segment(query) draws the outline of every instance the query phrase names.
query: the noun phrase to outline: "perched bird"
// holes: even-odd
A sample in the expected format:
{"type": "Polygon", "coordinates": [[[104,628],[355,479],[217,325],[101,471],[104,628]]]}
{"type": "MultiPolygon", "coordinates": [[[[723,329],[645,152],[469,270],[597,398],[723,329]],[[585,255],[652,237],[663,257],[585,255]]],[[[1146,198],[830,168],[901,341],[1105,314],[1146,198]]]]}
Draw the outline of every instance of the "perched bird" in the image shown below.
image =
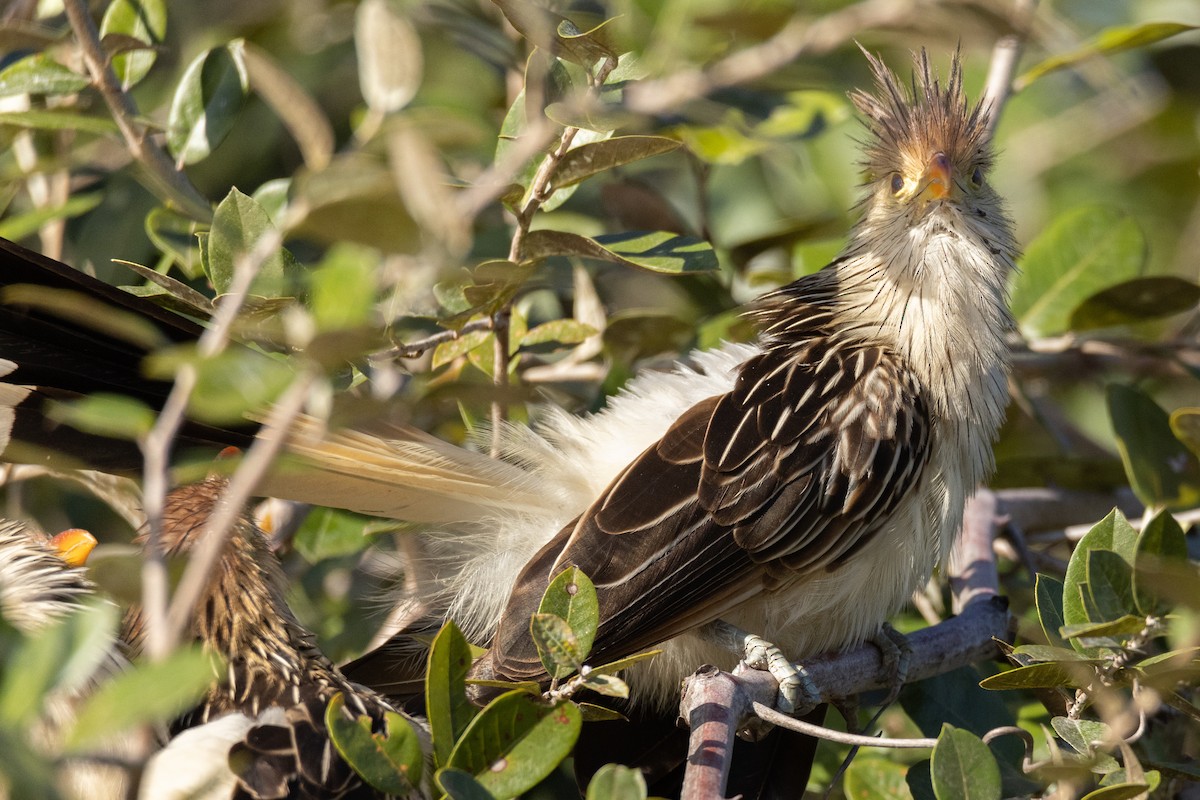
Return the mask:
{"type": "MultiPolygon", "coordinates": [[[[196,641],[223,658],[227,668],[200,704],[172,726],[180,734],[151,763],[142,784],[142,797],[185,797],[215,775],[237,791],[216,796],[267,798],[375,798],[384,796],[364,782],[335,751],[325,725],[326,706],[335,694],[343,694],[348,717],[369,716],[376,732],[383,732],[385,713],[396,710],[382,696],[345,678],[317,646],[314,635],[299,623],[285,602],[286,578],[267,540],[248,514],[241,515],[199,601],[190,629],[196,641]],[[215,751],[218,770],[206,770],[197,753],[215,751]]],[[[187,554],[200,540],[226,481],[222,478],[212,478],[177,488],[168,495],[164,510],[162,545],[169,556],[187,554]]],[[[144,617],[136,607],[127,616],[124,637],[135,653],[144,642],[144,617]]]]}
{"type": "Polygon", "coordinates": [[[23,632],[33,631],[60,618],[65,614],[78,609],[82,600],[92,595],[94,588],[84,568],[87,557],[96,544],[96,539],[86,531],[72,528],[49,539],[18,520],[0,520],[0,616],[23,632]]]}
{"type": "Polygon", "coordinates": [[[544,498],[539,513],[498,514],[465,537],[437,535],[429,547],[448,562],[447,614],[491,646],[472,671],[477,678],[548,681],[528,628],[549,581],[567,566],[578,566],[597,586],[601,614],[591,660],[597,664],[658,645],[665,651],[629,680],[644,701],[670,708],[677,700],[679,680],[704,663],[732,666],[733,659],[704,627],[719,619],[766,638],[791,658],[847,647],[873,637],[949,552],[961,523],[964,503],[993,470],[991,443],[1005,415],[1009,317],[1005,291],[1017,250],[1009,218],[987,176],[993,161],[986,126],[986,109],[966,103],[957,57],[943,84],[922,51],[911,90],[879,60],[868,55],[878,90],[851,96],[868,123],[862,214],[841,254],[822,270],[763,296],[747,312],[762,332],[758,342],[696,355],[672,374],[638,377],[607,409],[586,420],[553,414],[538,431],[507,430],[507,459],[534,474],[533,489],[544,498]]]}
{"type": "MultiPolygon", "coordinates": [[[[87,531],[71,529],[49,538],[22,522],[6,519],[0,521],[0,616],[23,634],[32,635],[72,613],[80,611],[95,595],[95,587],[89,579],[84,564],[98,541],[87,531]]],[[[110,632],[108,638],[101,634],[92,635],[86,646],[95,653],[96,669],[90,674],[77,674],[71,683],[54,687],[44,698],[35,719],[30,720],[25,744],[32,746],[37,756],[55,764],[53,783],[62,797],[92,800],[116,800],[125,796],[128,782],[124,768],[87,758],[64,758],[64,739],[73,728],[79,703],[106,674],[118,671],[126,665],[110,632]]],[[[48,787],[23,785],[31,776],[16,776],[3,767],[22,770],[29,764],[16,753],[10,753],[7,762],[0,761],[0,798],[17,797],[24,792],[45,792],[48,787]]],[[[96,752],[119,762],[136,752],[136,744],[126,736],[111,736],[96,748],[96,752]]],[[[85,660],[83,652],[75,653],[76,660],[85,660]]]]}
{"type": "MultiPolygon", "coordinates": [[[[984,108],[966,103],[957,56],[943,83],[922,51],[910,86],[869,54],[877,91],[852,95],[867,124],[862,212],[842,253],[823,270],[761,297],[747,312],[760,329],[759,340],[694,355],[672,372],[640,375],[599,414],[580,419],[551,408],[534,427],[506,426],[499,460],[406,429],[330,431],[309,419],[288,432],[287,449],[312,469],[267,481],[267,492],[288,498],[429,524],[421,565],[431,590],[420,599],[430,616],[455,619],[474,641],[491,647],[475,668],[476,677],[548,681],[529,633],[529,618],[549,580],[567,565],[579,566],[597,585],[601,613],[591,661],[600,662],[659,645],[665,652],[629,677],[638,704],[669,709],[677,702],[679,680],[704,662],[730,667],[737,658],[711,636],[710,623],[722,620],[766,639],[792,659],[844,647],[872,637],[951,550],[967,498],[994,468],[990,445],[1005,414],[1008,316],[1005,289],[1017,251],[1011,222],[987,177],[993,161],[984,108]]],[[[36,404],[64,380],[23,356],[41,346],[44,361],[82,335],[20,295],[0,323],[0,357],[9,362],[0,401],[16,424],[0,433],[0,454],[8,460],[29,444],[54,447],[36,404]],[[33,343],[11,330],[30,318],[41,324],[33,343]]],[[[117,344],[92,357],[116,383],[136,380],[136,368],[117,344]]],[[[357,675],[387,676],[387,646],[357,665],[357,675]]],[[[175,341],[176,327],[155,318],[160,340],[175,341]]],[[[195,441],[222,441],[222,431],[195,430],[195,441]]],[[[29,262],[19,249],[3,247],[2,260],[29,262]]],[[[85,391],[76,365],[67,390],[85,391]]],[[[70,275],[75,290],[88,292],[88,280],[70,275]]],[[[137,311],[137,298],[121,298],[122,309],[137,311]]],[[[38,284],[36,268],[20,280],[38,284]]],[[[86,457],[90,442],[70,451],[86,457]]]]}

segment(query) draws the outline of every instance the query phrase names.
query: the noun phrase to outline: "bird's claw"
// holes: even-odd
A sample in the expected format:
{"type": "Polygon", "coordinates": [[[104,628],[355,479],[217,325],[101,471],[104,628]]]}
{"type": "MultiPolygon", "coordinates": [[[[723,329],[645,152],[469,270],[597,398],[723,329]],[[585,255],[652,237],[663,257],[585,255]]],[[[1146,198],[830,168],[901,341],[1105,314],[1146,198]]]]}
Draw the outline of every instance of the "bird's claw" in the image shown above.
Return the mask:
{"type": "Polygon", "coordinates": [[[806,713],[823,701],[820,693],[802,665],[789,660],[777,646],[752,633],[745,637],[743,659],[747,666],[758,669],[765,669],[775,678],[779,685],[777,705],[779,711],[792,715],[806,713]]]}
{"type": "Polygon", "coordinates": [[[889,680],[889,692],[882,705],[886,706],[895,701],[905,683],[912,655],[912,647],[905,636],[897,631],[888,623],[884,623],[877,634],[873,637],[872,642],[881,652],[882,670],[889,680]]]}

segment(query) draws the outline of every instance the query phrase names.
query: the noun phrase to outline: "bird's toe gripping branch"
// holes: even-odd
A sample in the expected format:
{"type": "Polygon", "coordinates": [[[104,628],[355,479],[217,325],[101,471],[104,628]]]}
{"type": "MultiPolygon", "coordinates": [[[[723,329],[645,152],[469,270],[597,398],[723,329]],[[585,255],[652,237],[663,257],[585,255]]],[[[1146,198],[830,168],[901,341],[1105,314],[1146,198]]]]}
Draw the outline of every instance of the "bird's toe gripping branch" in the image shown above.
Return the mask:
{"type": "Polygon", "coordinates": [[[907,638],[889,624],[885,622],[872,640],[873,644],[880,650],[883,670],[888,677],[889,694],[881,705],[886,707],[895,701],[906,681],[913,650],[907,638]]]}
{"type": "Polygon", "coordinates": [[[823,701],[820,692],[809,676],[803,665],[791,661],[779,647],[757,635],[750,633],[722,620],[710,624],[709,631],[732,652],[741,657],[743,664],[750,668],[769,671],[779,684],[777,707],[781,712],[796,715],[807,713],[823,701]]]}

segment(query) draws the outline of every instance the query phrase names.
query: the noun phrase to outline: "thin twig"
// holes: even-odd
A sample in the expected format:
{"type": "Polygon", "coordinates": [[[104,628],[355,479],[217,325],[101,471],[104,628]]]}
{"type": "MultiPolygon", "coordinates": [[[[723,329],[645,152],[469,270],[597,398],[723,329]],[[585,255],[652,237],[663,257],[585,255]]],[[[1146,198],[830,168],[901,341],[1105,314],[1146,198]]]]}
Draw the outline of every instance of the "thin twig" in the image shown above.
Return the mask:
{"type": "MultiPolygon", "coordinates": [[[[524,245],[534,216],[553,193],[552,180],[559,165],[569,150],[580,129],[573,126],[567,126],[562,131],[557,146],[543,158],[528,189],[526,200],[516,215],[514,232],[510,244],[508,260],[519,265],[524,259],[524,245]]],[[[502,393],[503,388],[507,386],[510,361],[509,323],[512,306],[507,303],[491,315],[494,344],[493,383],[498,393],[491,406],[492,445],[491,453],[494,458],[499,455],[501,429],[506,416],[506,408],[502,393]]],[[[617,67],[616,57],[605,57],[599,64],[595,74],[589,76],[589,97],[596,96],[610,73],[617,67]]]]}
{"type": "Polygon", "coordinates": [[[993,135],[998,124],[1003,108],[1013,89],[1013,81],[1025,40],[1037,6],[1037,0],[1017,0],[1011,14],[1015,26],[1013,32],[1000,38],[994,46],[988,75],[983,96],[984,107],[988,109],[987,128],[989,135],[993,135]]]}
{"type": "MultiPolygon", "coordinates": [[[[168,487],[170,455],[174,438],[183,422],[187,406],[198,377],[195,364],[186,362],[180,366],[170,393],[153,427],[140,443],[144,458],[143,500],[147,519],[148,530],[143,571],[143,606],[146,622],[146,650],[151,659],[160,660],[168,655],[177,639],[168,620],[168,583],[165,554],[161,545],[163,512],[168,487]]],[[[280,229],[272,229],[259,239],[251,250],[236,257],[233,277],[228,292],[217,305],[211,323],[197,341],[197,355],[201,358],[211,357],[220,353],[228,343],[231,331],[254,279],[262,265],[283,244],[280,229]]]]}
{"type": "Polygon", "coordinates": [[[313,370],[307,369],[297,377],[275,404],[239,468],[223,492],[212,515],[206,520],[204,530],[181,579],[167,615],[167,640],[173,646],[190,623],[194,610],[230,535],[259,482],[274,460],[287,437],[285,431],[300,414],[317,377],[313,370]]]}
{"type": "Polygon", "coordinates": [[[83,0],[64,0],[63,5],[71,27],[79,46],[82,59],[93,83],[106,103],[131,155],[143,167],[151,185],[163,199],[175,203],[184,214],[198,221],[205,222],[212,219],[211,205],[163,151],[148,136],[147,130],[134,122],[140,115],[132,97],[122,89],[103,49],[98,30],[83,0]]]}
{"type": "Polygon", "coordinates": [[[815,19],[800,15],[795,16],[776,34],[759,44],[739,51],[705,68],[679,72],[657,80],[644,81],[625,88],[625,108],[636,113],[655,115],[670,111],[719,89],[740,85],[769,76],[805,54],[830,52],[868,29],[910,24],[918,15],[918,8],[931,4],[918,0],[866,0],[815,19]]]}
{"type": "Polygon", "coordinates": [[[396,344],[383,355],[393,358],[417,358],[430,349],[446,342],[457,340],[466,334],[478,331],[492,330],[494,321],[490,318],[469,321],[458,329],[448,329],[415,341],[396,344]]]}

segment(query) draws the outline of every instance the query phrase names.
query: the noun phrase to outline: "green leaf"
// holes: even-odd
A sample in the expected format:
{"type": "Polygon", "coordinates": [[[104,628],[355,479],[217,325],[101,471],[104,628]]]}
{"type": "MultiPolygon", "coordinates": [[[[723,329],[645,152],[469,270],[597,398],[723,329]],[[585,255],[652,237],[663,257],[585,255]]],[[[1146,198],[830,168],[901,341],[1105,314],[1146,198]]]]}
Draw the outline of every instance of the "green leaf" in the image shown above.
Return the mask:
{"type": "MultiPolygon", "coordinates": [[[[1062,598],[1062,624],[1067,627],[1089,625],[1096,622],[1089,614],[1081,588],[1087,581],[1088,553],[1094,549],[1110,550],[1119,554],[1127,564],[1132,565],[1138,535],[1119,510],[1115,509],[1091,529],[1077,544],[1067,567],[1062,598]]],[[[1077,650],[1092,655],[1096,654],[1095,650],[1087,647],[1076,638],[1070,644],[1077,650]]]]}
{"type": "Polygon", "coordinates": [[[446,768],[437,772],[435,778],[438,787],[452,800],[494,800],[494,796],[478,782],[473,775],[460,769],[446,768]]]}
{"type": "Polygon", "coordinates": [[[0,220],[0,237],[18,240],[34,234],[48,222],[80,216],[98,206],[103,197],[99,192],[72,196],[60,204],[43,208],[39,208],[17,215],[0,220]]]}
{"type": "Polygon", "coordinates": [[[3,668],[0,672],[0,720],[16,727],[24,727],[32,717],[42,710],[46,694],[53,690],[71,692],[83,686],[110,656],[119,620],[119,610],[110,602],[94,599],[84,602],[80,608],[46,624],[29,637],[17,636],[14,650],[3,654],[3,668]]]}
{"type": "Polygon", "coordinates": [[[583,652],[577,639],[568,624],[563,618],[553,614],[537,613],[532,616],[530,626],[531,634],[541,660],[548,674],[555,678],[566,677],[579,669],[583,661],[583,652]]]}
{"type": "Polygon", "coordinates": [[[1039,573],[1036,577],[1035,588],[1036,606],[1039,622],[1047,641],[1056,646],[1066,646],[1066,642],[1058,632],[1065,623],[1063,616],[1063,583],[1055,578],[1039,573]]]}
{"type": "Polygon", "coordinates": [[[1132,487],[1142,503],[1151,508],[1184,509],[1200,505],[1200,459],[1173,435],[1167,413],[1148,395],[1136,388],[1112,384],[1107,387],[1107,401],[1119,451],[1132,487]]]}
{"type": "Polygon", "coordinates": [[[1083,796],[1082,800],[1131,800],[1132,798],[1145,797],[1151,788],[1148,783],[1121,783],[1107,786],[1097,789],[1083,796]]]}
{"type": "Polygon", "coordinates": [[[386,0],[366,0],[358,6],[355,17],[355,40],[360,88],[364,99],[372,110],[379,113],[388,113],[400,110],[413,98],[421,83],[423,66],[421,40],[411,24],[394,5],[386,0]]]}
{"type": "Polygon", "coordinates": [[[879,758],[865,757],[857,757],[850,764],[844,773],[844,792],[847,800],[911,800],[912,796],[906,781],[907,768],[901,764],[879,758]]]}
{"type": "Polygon", "coordinates": [[[0,97],[29,94],[43,95],[75,94],[91,84],[88,79],[57,62],[44,53],[38,53],[13,62],[0,72],[0,97]]]}
{"type": "Polygon", "coordinates": [[[203,318],[211,317],[215,310],[212,301],[186,284],[171,277],[139,264],[114,258],[114,263],[124,266],[150,282],[153,287],[121,287],[127,291],[134,293],[142,289],[154,289],[140,296],[153,295],[160,296],[164,294],[177,302],[178,306],[186,309],[184,313],[203,318]]]}
{"type": "Polygon", "coordinates": [[[591,674],[597,674],[614,675],[640,662],[657,656],[661,654],[662,650],[655,649],[599,665],[591,667],[591,674]]]}
{"type": "Polygon", "coordinates": [[[399,194],[394,176],[382,158],[359,150],[336,154],[326,168],[319,170],[305,169],[296,175],[293,190],[293,204],[308,211],[302,222],[288,233],[323,243],[354,242],[385,251],[409,253],[418,251],[422,245],[421,232],[399,194]]]}
{"type": "Polygon", "coordinates": [[[1019,271],[1014,275],[1011,294],[1011,307],[1024,335],[1032,339],[1061,334],[1070,329],[1071,315],[1075,308],[1097,292],[1138,276],[1144,267],[1146,256],[1146,245],[1143,233],[1132,218],[1115,209],[1103,207],[1083,207],[1061,216],[1028,246],[1019,271]]]}
{"type": "Polygon", "coordinates": [[[498,800],[515,797],[537,785],[570,753],[578,736],[582,722],[579,710],[570,701],[551,706],[520,690],[506,693],[493,700],[472,720],[455,747],[447,765],[469,772],[498,800]]]}
{"type": "Polygon", "coordinates": [[[1059,646],[1027,645],[1022,645],[1015,648],[1012,653],[1022,659],[1022,666],[1027,663],[1069,661],[1079,662],[1086,661],[1091,662],[1099,659],[1092,659],[1074,650],[1059,646]]]}
{"type": "Polygon", "coordinates": [[[106,9],[100,28],[101,37],[115,35],[141,41],[147,48],[114,55],[111,60],[112,67],[123,88],[127,90],[142,80],[152,67],[157,57],[154,47],[162,43],[166,33],[167,13],[164,0],[114,0],[106,9]]]}
{"type": "Polygon", "coordinates": [[[977,737],[968,731],[955,728],[947,724],[943,728],[931,757],[931,775],[935,795],[940,800],[999,800],[1001,793],[999,768],[988,747],[977,737]]]}
{"type": "Polygon", "coordinates": [[[513,27],[532,44],[558,57],[586,66],[605,58],[616,59],[616,54],[607,42],[603,23],[582,33],[572,21],[539,5],[521,0],[493,0],[513,27]]]}
{"type": "Polygon", "coordinates": [[[176,89],[169,114],[166,135],[168,147],[180,166],[196,163],[207,157],[223,140],[232,128],[249,91],[242,40],[234,40],[225,46],[208,50],[198,56],[187,68],[176,89]]]}
{"type": "Polygon", "coordinates": [[[0,289],[0,302],[39,309],[59,318],[78,321],[101,333],[145,349],[151,349],[164,343],[161,331],[151,322],[135,313],[114,309],[103,301],[70,289],[57,289],[29,284],[13,284],[0,289]]]}
{"type": "Polygon", "coordinates": [[[715,270],[719,264],[712,246],[702,240],[665,232],[632,232],[599,236],[592,238],[560,231],[538,230],[529,233],[525,241],[524,257],[529,261],[536,261],[553,256],[581,256],[666,274],[676,274],[715,270]]]}
{"type": "Polygon", "coordinates": [[[204,652],[197,646],[179,648],[161,662],[142,664],[118,675],[102,685],[85,702],[79,712],[76,724],[68,740],[68,749],[85,749],[138,725],[167,722],[199,702],[223,670],[214,655],[204,652]]]}
{"type": "Polygon", "coordinates": [[[70,130],[99,135],[114,134],[118,132],[118,128],[111,118],[87,115],[71,109],[56,109],[52,110],[37,109],[33,110],[0,112],[0,126],[8,125],[13,127],[53,131],[70,130]]]}
{"type": "Polygon", "coordinates": [[[577,641],[581,652],[581,657],[585,659],[591,650],[599,620],[598,600],[594,585],[588,577],[576,567],[572,566],[562,571],[551,581],[543,595],[538,611],[541,614],[555,615],[565,620],[577,641]]]}
{"type": "Polygon", "coordinates": [[[313,563],[326,559],[355,554],[367,548],[371,541],[365,534],[368,519],[339,509],[315,508],[307,516],[294,538],[296,549],[308,562],[313,563]]]}
{"type": "Polygon", "coordinates": [[[1115,552],[1101,548],[1092,548],[1087,555],[1087,564],[1086,579],[1091,599],[1089,610],[1094,622],[1113,621],[1131,613],[1135,610],[1133,598],[1132,565],[1115,552]]]}
{"type": "Polygon", "coordinates": [[[1133,584],[1136,605],[1139,613],[1146,615],[1166,613],[1170,607],[1163,596],[1155,590],[1159,577],[1154,569],[1161,560],[1185,562],[1187,558],[1187,545],[1185,533],[1177,521],[1167,511],[1162,511],[1149,521],[1138,536],[1134,561],[1133,584]]]}
{"type": "Polygon", "coordinates": [[[465,680],[472,662],[470,646],[455,624],[450,620],[439,632],[430,648],[426,674],[426,711],[434,746],[435,764],[447,766],[456,743],[478,711],[467,699],[465,691],[465,680]]]}
{"type": "Polygon", "coordinates": [[[1150,22],[1137,25],[1111,27],[1102,31],[1082,46],[1068,53],[1056,55],[1042,61],[1024,73],[1016,82],[1018,88],[1022,88],[1032,82],[1054,71],[1071,66],[1090,58],[1103,54],[1112,54],[1145,46],[1188,31],[1195,30],[1196,26],[1173,22],[1150,22]]]}
{"type": "Polygon", "coordinates": [[[606,764],[594,773],[587,787],[586,800],[646,800],[647,790],[645,779],[641,771],[617,764],[606,764]]]}
{"type": "Polygon", "coordinates": [[[325,331],[354,328],[371,323],[376,293],[376,272],[380,262],[376,251],[346,242],[332,247],[310,275],[310,306],[319,330],[325,331]]]}
{"type": "Polygon", "coordinates": [[[1103,290],[1086,299],[1072,311],[1069,326],[1074,332],[1134,323],[1177,314],[1193,308],[1200,299],[1200,287],[1190,281],[1171,276],[1152,276],[1128,280],[1103,290]]]}
{"type": "Polygon", "coordinates": [[[1185,444],[1192,453],[1200,457],[1200,408],[1185,407],[1175,410],[1170,417],[1171,430],[1178,439],[1185,444]]]}
{"type": "Polygon", "coordinates": [[[1062,686],[1074,686],[1085,685],[1095,672],[1085,664],[1069,664],[1065,662],[1047,662],[1018,667],[985,678],[979,684],[982,688],[994,691],[1021,689],[1054,688],[1062,686]]]}
{"type": "Polygon", "coordinates": [[[325,716],[325,723],[332,742],[345,761],[370,785],[391,795],[407,795],[413,793],[419,785],[423,761],[420,739],[411,724],[400,714],[389,712],[385,714],[385,732],[373,733],[371,717],[363,716],[353,719],[346,710],[343,693],[339,692],[330,699],[325,716]]]}
{"type": "Polygon", "coordinates": [[[80,399],[56,402],[47,411],[47,417],[52,421],[68,425],[78,430],[106,437],[135,440],[149,432],[155,421],[155,412],[145,403],[124,395],[97,393],[80,399]]]}
{"type": "Polygon", "coordinates": [[[197,241],[196,222],[172,210],[160,206],[153,209],[147,214],[144,227],[148,238],[161,253],[170,257],[188,279],[197,278],[202,273],[200,248],[197,241]]]}
{"type": "MultiPolygon", "coordinates": [[[[216,208],[207,245],[207,274],[218,296],[228,292],[233,281],[239,257],[252,252],[259,240],[273,230],[269,214],[251,198],[234,187],[216,208]]],[[[281,247],[263,261],[251,285],[251,295],[268,298],[284,296],[287,288],[287,274],[292,264],[281,247]]]]}
{"type": "Polygon", "coordinates": [[[243,421],[247,413],[262,410],[277,398],[295,376],[288,362],[245,347],[230,348],[213,357],[202,358],[197,355],[193,346],[183,346],[155,352],[145,360],[145,369],[148,375],[165,380],[171,380],[182,363],[193,362],[198,370],[198,379],[189,401],[189,414],[200,421],[219,425],[243,421]]]}
{"type": "Polygon", "coordinates": [[[568,345],[581,343],[592,336],[596,335],[597,331],[589,325],[572,319],[560,319],[543,323],[528,331],[520,339],[519,346],[533,346],[551,342],[568,345]]]}
{"type": "Polygon", "coordinates": [[[1081,640],[1085,645],[1096,646],[1109,646],[1108,644],[1098,645],[1091,645],[1085,640],[1092,639],[1107,639],[1140,633],[1145,627],[1145,621],[1144,617],[1128,614],[1117,618],[1089,623],[1064,626],[1062,633],[1069,640],[1081,640]]]}
{"type": "Polygon", "coordinates": [[[1095,750],[1093,743],[1103,744],[1112,742],[1112,737],[1109,726],[1102,722],[1087,720],[1076,720],[1065,717],[1057,716],[1051,720],[1051,725],[1055,732],[1077,753],[1090,758],[1095,750]]]}
{"type": "Polygon", "coordinates": [[[583,687],[609,697],[628,698],[629,694],[629,688],[625,681],[611,675],[589,670],[582,682],[583,687]]]}
{"type": "Polygon", "coordinates": [[[431,363],[432,368],[436,369],[485,344],[490,347],[493,334],[489,331],[471,331],[447,342],[440,344],[435,348],[431,363]]]}
{"type": "Polygon", "coordinates": [[[553,190],[576,184],[592,176],[624,165],[679,149],[683,143],[666,137],[637,135],[618,137],[582,145],[569,150],[562,158],[552,177],[551,186],[553,190]]]}

